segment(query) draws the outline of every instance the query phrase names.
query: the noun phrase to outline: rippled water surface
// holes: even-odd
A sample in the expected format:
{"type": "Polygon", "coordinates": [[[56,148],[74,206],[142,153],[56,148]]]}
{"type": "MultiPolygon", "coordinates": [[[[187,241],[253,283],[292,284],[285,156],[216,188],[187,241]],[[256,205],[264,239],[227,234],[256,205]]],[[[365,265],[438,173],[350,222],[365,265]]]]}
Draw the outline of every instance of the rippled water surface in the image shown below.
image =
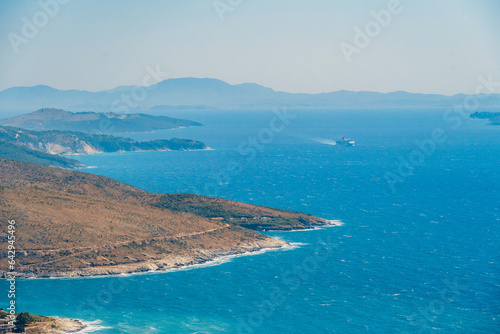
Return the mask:
{"type": "MultiPolygon", "coordinates": [[[[214,264],[166,273],[152,273],[119,277],[24,280],[18,282],[18,305],[31,313],[78,318],[93,322],[92,327],[100,333],[394,333],[498,333],[500,328],[499,204],[500,200],[500,127],[486,126],[483,121],[464,122],[455,130],[442,120],[443,111],[352,110],[348,111],[294,111],[284,130],[268,132],[274,114],[270,111],[169,113],[202,122],[206,126],[127,136],[142,140],[175,137],[201,139],[214,150],[191,152],[154,152],[107,154],[75,157],[91,168],[85,171],[112,177],[153,192],[196,192],[245,202],[301,211],[343,222],[343,226],[300,232],[265,232],[270,235],[293,243],[294,247],[242,257],[223,259],[214,264]],[[432,139],[432,130],[443,129],[443,142],[420,150],[415,142],[432,139]],[[356,140],[356,147],[335,146],[330,143],[346,135],[356,140]],[[410,173],[401,167],[401,161],[420,159],[410,173]],[[387,182],[387,175],[400,175],[392,189],[387,182]],[[254,157],[246,146],[256,140],[254,157]],[[234,172],[228,167],[236,164],[239,168],[234,172]]],[[[7,294],[1,294],[0,301],[7,301],[7,294]]]]}

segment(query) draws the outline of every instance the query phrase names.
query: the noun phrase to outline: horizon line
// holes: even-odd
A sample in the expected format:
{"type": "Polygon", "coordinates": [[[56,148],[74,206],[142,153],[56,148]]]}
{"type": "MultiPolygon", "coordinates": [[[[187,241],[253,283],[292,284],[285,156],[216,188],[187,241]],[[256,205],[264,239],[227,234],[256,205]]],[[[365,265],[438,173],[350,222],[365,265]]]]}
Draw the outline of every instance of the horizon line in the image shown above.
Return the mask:
{"type": "Polygon", "coordinates": [[[316,95],[342,92],[365,93],[374,93],[381,94],[402,93],[428,95],[436,95],[449,97],[453,97],[459,95],[465,95],[469,96],[480,95],[498,95],[498,93],[487,93],[475,94],[457,93],[450,95],[438,93],[432,93],[412,92],[403,90],[399,90],[386,92],[362,90],[357,91],[355,90],[346,90],[344,89],[332,91],[326,91],[315,93],[308,93],[300,92],[296,93],[292,92],[276,90],[272,88],[253,82],[245,82],[237,84],[232,84],[218,78],[202,77],[178,77],[174,78],[168,78],[148,86],[128,84],[119,85],[109,89],[97,90],[90,90],[70,88],[62,89],[47,85],[48,84],[41,84],[30,86],[14,86],[1,90],[0,94],[8,90],[16,88],[30,88],[42,86],[61,91],[77,91],[95,93],[100,93],[114,90],[123,87],[151,87],[170,80],[189,79],[197,79],[202,80],[206,79],[219,81],[231,86],[238,86],[248,84],[253,84],[268,89],[270,89],[274,92],[292,94],[299,94],[316,95]]]}

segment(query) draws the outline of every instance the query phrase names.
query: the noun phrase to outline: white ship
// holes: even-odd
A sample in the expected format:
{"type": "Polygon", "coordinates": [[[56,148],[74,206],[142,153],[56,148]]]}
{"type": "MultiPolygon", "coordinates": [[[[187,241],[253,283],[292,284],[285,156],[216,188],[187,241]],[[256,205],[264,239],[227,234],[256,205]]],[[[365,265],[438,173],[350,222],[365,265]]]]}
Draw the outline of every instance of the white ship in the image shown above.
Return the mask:
{"type": "Polygon", "coordinates": [[[339,141],[336,142],[337,145],[350,146],[355,146],[355,141],[349,138],[345,137],[343,137],[343,139],[339,141]]]}

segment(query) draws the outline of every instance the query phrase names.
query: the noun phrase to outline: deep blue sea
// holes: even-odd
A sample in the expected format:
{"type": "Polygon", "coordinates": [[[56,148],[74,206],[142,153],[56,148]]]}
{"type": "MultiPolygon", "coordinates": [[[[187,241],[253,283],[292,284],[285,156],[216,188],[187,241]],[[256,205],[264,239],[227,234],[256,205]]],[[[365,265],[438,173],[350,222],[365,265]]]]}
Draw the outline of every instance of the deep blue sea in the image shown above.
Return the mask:
{"type": "MultiPolygon", "coordinates": [[[[445,110],[315,110],[289,111],[284,123],[271,111],[206,111],[167,113],[201,122],[206,126],[147,133],[125,135],[140,140],[177,137],[201,140],[213,149],[208,151],[123,153],[80,156],[75,157],[91,168],[84,171],[108,176],[152,192],[192,192],[257,204],[305,212],[342,222],[343,226],[296,232],[265,232],[269,235],[291,242],[292,248],[221,260],[214,264],[166,273],[151,273],[119,277],[18,280],[18,307],[31,313],[92,320],[97,333],[464,333],[500,333],[500,127],[487,126],[485,121],[451,121],[445,110]],[[357,140],[354,147],[335,146],[330,143],[345,136],[357,140]],[[424,143],[420,149],[415,142],[424,143]]],[[[8,296],[1,294],[0,300],[4,305],[8,296]]]]}

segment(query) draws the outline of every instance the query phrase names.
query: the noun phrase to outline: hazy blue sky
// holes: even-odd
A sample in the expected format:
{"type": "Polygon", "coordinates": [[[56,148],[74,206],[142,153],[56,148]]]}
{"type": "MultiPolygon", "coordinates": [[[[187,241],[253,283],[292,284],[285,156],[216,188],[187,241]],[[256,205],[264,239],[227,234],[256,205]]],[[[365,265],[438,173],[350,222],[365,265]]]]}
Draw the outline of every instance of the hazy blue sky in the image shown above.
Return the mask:
{"type": "Polygon", "coordinates": [[[72,0],[59,8],[59,12],[44,23],[44,15],[39,13],[42,9],[38,1],[2,0],[0,6],[0,90],[15,86],[47,85],[62,89],[104,90],[121,85],[140,84],[147,73],[146,68],[158,66],[172,77],[207,77],[216,78],[232,83],[254,82],[282,91],[311,93],[341,90],[367,90],[383,92],[402,90],[413,92],[450,94],[473,93],[479,75],[492,75],[500,81],[500,0],[484,0],[401,0],[401,12],[393,15],[389,24],[372,37],[369,45],[362,48],[347,62],[339,46],[343,42],[354,45],[355,27],[362,29],[374,19],[370,12],[385,9],[390,1],[276,0],[241,0],[221,0],[222,3],[236,3],[232,11],[225,12],[221,21],[212,0],[145,1],[117,0],[72,0]],[[9,32],[22,37],[23,17],[32,23],[34,14],[39,21],[39,32],[19,46],[16,54],[9,40],[9,32]]]}

